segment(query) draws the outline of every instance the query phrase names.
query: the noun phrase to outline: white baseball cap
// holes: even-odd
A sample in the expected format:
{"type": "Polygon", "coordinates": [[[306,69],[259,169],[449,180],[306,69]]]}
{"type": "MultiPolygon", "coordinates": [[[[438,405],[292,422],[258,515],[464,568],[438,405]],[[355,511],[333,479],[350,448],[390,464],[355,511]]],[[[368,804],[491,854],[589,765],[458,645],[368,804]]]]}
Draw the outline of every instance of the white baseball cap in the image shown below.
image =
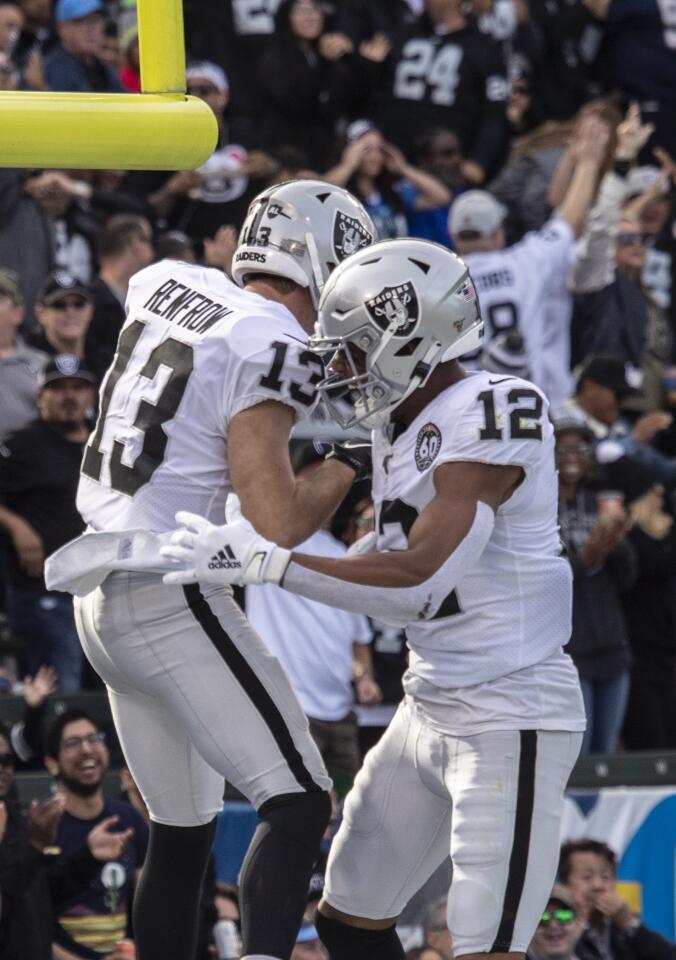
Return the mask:
{"type": "Polygon", "coordinates": [[[502,204],[489,192],[481,190],[470,190],[461,194],[452,204],[449,216],[449,231],[452,237],[466,232],[476,233],[483,237],[488,236],[492,233],[501,225],[507,214],[507,208],[502,204]]]}

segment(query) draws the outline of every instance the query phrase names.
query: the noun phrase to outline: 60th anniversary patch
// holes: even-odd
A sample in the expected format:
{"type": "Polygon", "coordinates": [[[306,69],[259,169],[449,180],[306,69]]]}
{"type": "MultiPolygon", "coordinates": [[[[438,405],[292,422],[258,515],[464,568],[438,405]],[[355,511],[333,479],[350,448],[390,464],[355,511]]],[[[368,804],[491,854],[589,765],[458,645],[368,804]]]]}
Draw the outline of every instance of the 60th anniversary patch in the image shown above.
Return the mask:
{"type": "Polygon", "coordinates": [[[432,463],[439,453],[441,446],[442,435],[439,429],[434,423],[427,423],[422,427],[417,436],[415,452],[415,460],[418,471],[422,472],[429,468],[432,463]]]}

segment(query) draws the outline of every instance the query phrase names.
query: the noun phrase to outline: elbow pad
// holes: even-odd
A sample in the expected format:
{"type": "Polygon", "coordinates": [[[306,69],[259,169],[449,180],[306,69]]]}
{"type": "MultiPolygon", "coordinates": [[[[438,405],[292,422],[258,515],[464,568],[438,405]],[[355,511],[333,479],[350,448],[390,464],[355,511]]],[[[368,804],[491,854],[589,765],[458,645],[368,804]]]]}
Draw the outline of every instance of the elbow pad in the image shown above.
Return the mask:
{"type": "Polygon", "coordinates": [[[288,566],[283,579],[283,588],[313,600],[377,619],[389,625],[401,628],[414,621],[432,619],[443,602],[481,556],[492,534],[495,518],[493,510],[486,504],[478,500],[473,522],[466,536],[436,572],[420,584],[404,588],[383,587],[353,583],[313,571],[292,561],[288,566]]]}

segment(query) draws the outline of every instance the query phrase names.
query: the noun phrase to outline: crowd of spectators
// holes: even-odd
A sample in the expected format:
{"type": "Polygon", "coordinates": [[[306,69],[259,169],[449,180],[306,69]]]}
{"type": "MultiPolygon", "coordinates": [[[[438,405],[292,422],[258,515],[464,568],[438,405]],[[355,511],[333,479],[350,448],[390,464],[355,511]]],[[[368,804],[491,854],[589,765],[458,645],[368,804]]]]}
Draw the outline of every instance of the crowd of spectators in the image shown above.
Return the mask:
{"type": "MultiPolygon", "coordinates": [[[[381,238],[412,235],[454,248],[470,265],[486,324],[486,347],[465,365],[530,377],[549,395],[556,433],[561,532],[574,576],[573,636],[568,649],[579,670],[589,722],[583,750],[676,749],[676,297],[673,293],[676,223],[676,16],[671,3],[648,0],[184,0],[188,93],[207,102],[218,122],[217,150],[194,171],[0,170],[0,587],[1,693],[24,690],[29,712],[18,736],[0,735],[0,797],[10,797],[13,764],[43,756],[59,787],[53,801],[20,818],[11,803],[0,804],[1,898],[40,913],[33,956],[44,957],[53,919],[63,957],[117,956],[114,941],[126,935],[125,888],[143,857],[143,823],[94,792],[85,804],[75,782],[100,781],[108,761],[100,730],[86,717],[73,717],[49,743],[38,743],[43,697],[98,686],[77,644],[69,597],[46,591],[42,574],[45,556],[82,530],[74,502],[79,464],[92,423],[98,387],[114,356],[129,280],[138,269],[167,256],[228,271],[248,202],[265,185],[308,175],[349,188],[366,205],[381,238]],[[90,880],[109,851],[113,815],[122,873],[115,867],[93,894],[90,880]],[[55,830],[65,860],[39,865],[34,853],[54,845],[55,830]],[[89,888],[86,910],[69,908],[64,892],[89,888]],[[105,929],[81,916],[98,917],[96,903],[118,919],[105,929]],[[26,902],[17,877],[36,884],[26,902]]],[[[291,675],[341,794],[394,712],[407,659],[401,632],[263,589],[245,600],[262,633],[274,622],[269,641],[291,675]],[[306,623],[308,645],[301,665],[283,657],[299,645],[298,626],[306,623]],[[321,655],[318,626],[335,657],[321,655]]],[[[142,88],[134,0],[0,0],[0,90],[138,91],[142,88]]],[[[595,940],[579,941],[576,900],[558,891],[532,947],[533,960],[591,955],[595,940]]],[[[368,488],[359,488],[312,547],[336,556],[374,524],[368,488]]],[[[409,956],[450,959],[444,924],[431,909],[424,941],[409,956]]],[[[238,916],[236,893],[223,889],[210,902],[226,943],[238,916]]],[[[292,957],[324,957],[308,917],[292,957]]],[[[300,445],[298,469],[312,470],[312,455],[300,445]]],[[[12,942],[4,908],[0,937],[12,942]]]]}

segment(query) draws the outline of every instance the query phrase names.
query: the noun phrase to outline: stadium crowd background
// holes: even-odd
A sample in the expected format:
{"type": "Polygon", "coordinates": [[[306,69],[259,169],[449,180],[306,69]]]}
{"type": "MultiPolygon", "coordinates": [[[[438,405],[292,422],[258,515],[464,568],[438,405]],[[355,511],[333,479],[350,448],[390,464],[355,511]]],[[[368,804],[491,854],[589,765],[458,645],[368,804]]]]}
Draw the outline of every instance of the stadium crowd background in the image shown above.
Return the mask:
{"type": "MultiPolygon", "coordinates": [[[[487,322],[487,346],[467,364],[532,377],[551,399],[557,435],[562,535],[574,574],[574,629],[569,650],[579,668],[589,719],[585,751],[676,749],[676,421],[676,299],[672,293],[676,237],[676,6],[659,0],[185,0],[188,92],[207,101],[219,123],[219,147],[199,170],[182,172],[0,170],[0,503],[2,615],[0,693],[25,696],[24,726],[0,734],[0,882],[3,900],[0,942],[12,932],[6,905],[22,901],[25,877],[39,869],[27,853],[26,824],[12,813],[12,770],[47,766],[67,799],[27,819],[33,848],[79,846],[110,855],[110,838],[77,833],[64,817],[97,825],[109,810],[81,810],[67,777],[103,775],[110,759],[95,724],[76,716],[73,729],[46,736],[43,719],[48,697],[101,687],[79,652],[69,597],[45,591],[43,558],[82,529],[74,502],[81,453],[92,426],[97,388],[114,355],[129,277],[156,259],[172,257],[228,270],[248,202],[265,185],[313,175],[352,190],[368,208],[381,239],[411,234],[452,246],[469,261],[487,322]]],[[[288,669],[341,797],[394,710],[405,665],[404,638],[390,627],[331,611],[268,587],[245,600],[253,622],[288,669]]],[[[72,0],[0,0],[0,89],[106,92],[141,89],[134,1],[72,0]]],[[[316,535],[311,552],[338,553],[374,524],[368,489],[357,488],[327,530],[316,535]]],[[[291,449],[297,471],[311,471],[327,424],[317,419],[291,449]]],[[[46,957],[52,913],[61,915],[47,879],[39,897],[48,940],[1,956],[46,957]]],[[[124,791],[138,819],[114,811],[135,833],[133,870],[143,862],[143,808],[126,773],[124,791]]],[[[71,938],[64,920],[65,956],[119,956],[71,938]]],[[[223,888],[208,910],[236,921],[236,892],[223,888]]],[[[322,955],[310,929],[303,931],[293,960],[322,955]]]]}

